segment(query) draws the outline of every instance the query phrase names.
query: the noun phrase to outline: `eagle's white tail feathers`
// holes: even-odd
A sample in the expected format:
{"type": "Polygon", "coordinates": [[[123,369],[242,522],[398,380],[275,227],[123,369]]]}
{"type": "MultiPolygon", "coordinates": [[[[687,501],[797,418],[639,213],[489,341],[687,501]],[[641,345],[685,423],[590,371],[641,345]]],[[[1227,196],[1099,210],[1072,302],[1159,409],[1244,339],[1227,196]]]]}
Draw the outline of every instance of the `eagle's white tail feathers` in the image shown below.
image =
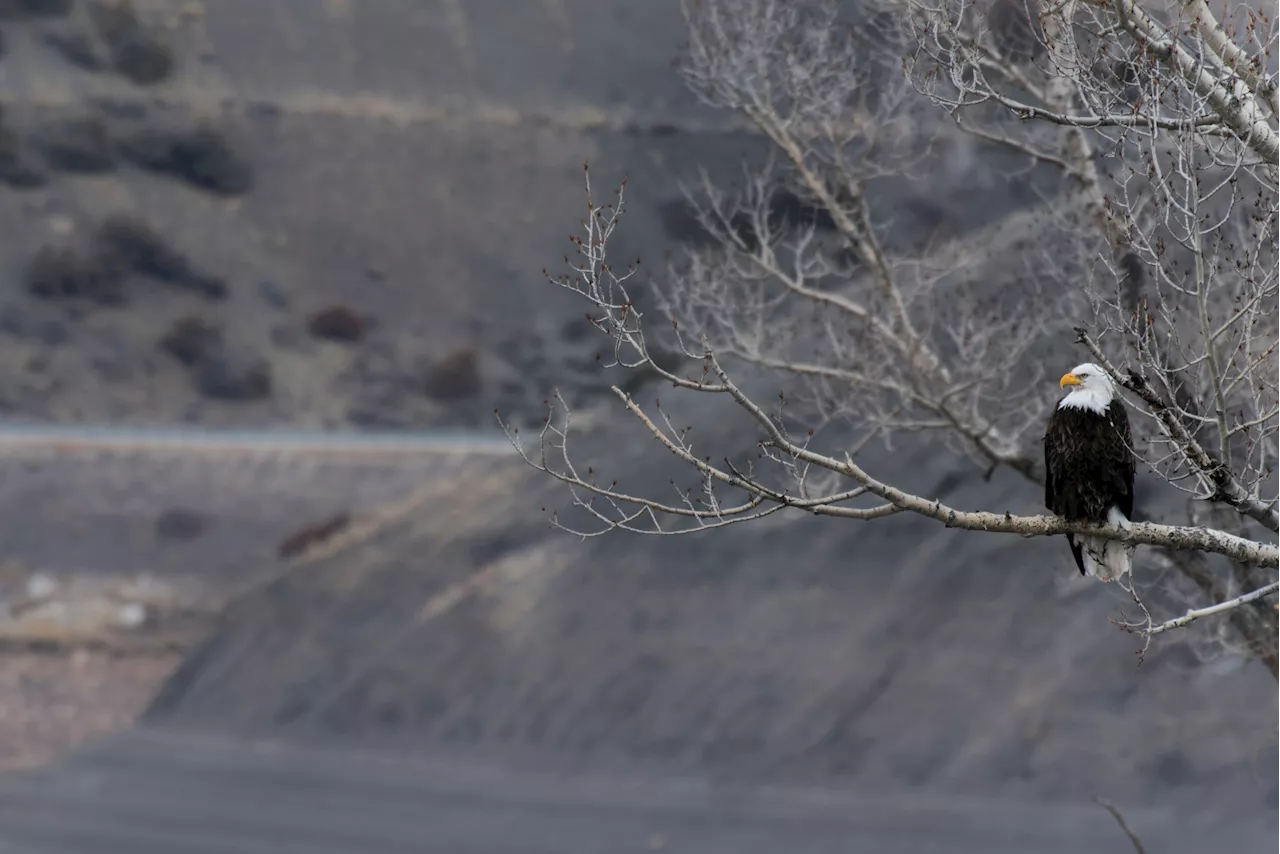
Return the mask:
{"type": "MultiPolygon", "coordinates": [[[[1086,573],[1104,582],[1114,581],[1131,572],[1133,547],[1119,541],[1097,537],[1081,536],[1080,541],[1083,561],[1086,573]]],[[[1119,509],[1113,506],[1108,512],[1107,523],[1123,529],[1129,528],[1129,521],[1119,509]]]]}

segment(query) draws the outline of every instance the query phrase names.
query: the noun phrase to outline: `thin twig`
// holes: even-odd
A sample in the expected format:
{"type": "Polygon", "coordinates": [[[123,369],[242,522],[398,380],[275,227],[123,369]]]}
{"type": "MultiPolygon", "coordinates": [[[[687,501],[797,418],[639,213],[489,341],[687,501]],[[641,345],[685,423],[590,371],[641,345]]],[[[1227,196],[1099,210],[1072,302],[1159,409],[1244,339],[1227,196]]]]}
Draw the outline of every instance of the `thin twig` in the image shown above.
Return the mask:
{"type": "Polygon", "coordinates": [[[1137,835],[1128,825],[1120,811],[1110,802],[1095,796],[1093,801],[1112,815],[1118,825],[1128,838],[1136,854],[1146,854],[1145,848],[1137,835]]]}

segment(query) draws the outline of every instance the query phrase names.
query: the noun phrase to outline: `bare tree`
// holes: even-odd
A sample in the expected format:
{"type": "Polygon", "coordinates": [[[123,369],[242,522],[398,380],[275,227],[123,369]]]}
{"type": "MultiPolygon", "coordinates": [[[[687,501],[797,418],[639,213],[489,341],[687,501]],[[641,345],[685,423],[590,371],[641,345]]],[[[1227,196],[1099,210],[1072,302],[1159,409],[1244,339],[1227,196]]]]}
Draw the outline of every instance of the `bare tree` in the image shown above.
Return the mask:
{"type": "Polygon", "coordinates": [[[626,493],[576,464],[568,444],[570,412],[558,399],[533,450],[508,433],[530,463],[568,485],[576,507],[596,523],[583,537],[619,529],[658,534],[690,533],[759,519],[786,509],[864,521],[910,512],[952,527],[1033,536],[1087,531],[1142,546],[1189,598],[1185,616],[1132,624],[1146,638],[1204,617],[1227,613],[1234,647],[1262,658],[1276,675],[1277,505],[1277,75],[1267,67],[1278,36],[1274,20],[1247,9],[1223,24],[1201,0],[1160,9],[1131,0],[1069,0],[1040,8],[1015,0],[895,0],[855,16],[825,0],[687,0],[684,9],[691,42],[683,69],[689,87],[709,105],[741,114],[767,139],[775,156],[732,194],[706,177],[690,199],[714,243],[670,267],[651,301],[642,300],[637,267],[615,264],[608,253],[625,207],[622,187],[609,205],[592,201],[568,272],[547,279],[584,297],[593,324],[611,340],[613,364],[652,371],[682,392],[727,396],[758,431],[760,458],[749,463],[697,452],[665,407],[645,407],[616,387],[614,391],[647,432],[699,476],[699,486],[667,498],[626,493]],[[1059,518],[957,509],[878,479],[865,448],[902,432],[928,432],[990,470],[1005,466],[1038,483],[1044,478],[1039,439],[1056,390],[1037,373],[1041,353],[1082,349],[1128,392],[1138,458],[1188,498],[1186,517],[1119,528],[1076,525],[1059,518]],[[972,234],[919,236],[919,226],[903,227],[882,187],[888,177],[938,169],[939,152],[975,139],[1014,155],[1045,200],[972,234]],[[794,389],[768,404],[751,398],[731,374],[744,369],[777,373],[794,389]],[[671,342],[703,365],[697,376],[664,369],[651,355],[671,342]],[[856,439],[837,451],[819,450],[824,429],[839,424],[856,429],[856,439]],[[780,192],[800,203],[780,211],[780,192]]]}
{"type": "MultiPolygon", "coordinates": [[[[1107,338],[1147,421],[1145,459],[1189,498],[1188,521],[1246,534],[1246,519],[1273,533],[1277,528],[1275,495],[1277,286],[1277,98],[1272,53],[1277,39],[1276,20],[1242,6],[1230,9],[1231,25],[1225,27],[1204,0],[1183,0],[1171,5],[1075,2],[1041,6],[1004,0],[1004,34],[998,6],[910,0],[915,49],[907,65],[917,88],[967,130],[1058,169],[1070,182],[1071,200],[1062,210],[1086,212],[1099,245],[1100,275],[1087,293],[1096,306],[1094,338],[1107,338]],[[1009,128],[1036,118],[1039,138],[1009,128]],[[1009,51],[1008,20],[1023,37],[1018,50],[1009,51]],[[1205,511],[1204,501],[1231,508],[1205,511]]],[[[1274,583],[1274,568],[1235,563],[1226,574],[1213,572],[1201,556],[1161,549],[1158,557],[1210,601],[1220,602],[1274,583]]],[[[1231,613],[1236,635],[1276,673],[1275,609],[1255,598],[1231,613]]],[[[1096,358],[1106,359],[1094,339],[1086,342],[1096,358]]]]}

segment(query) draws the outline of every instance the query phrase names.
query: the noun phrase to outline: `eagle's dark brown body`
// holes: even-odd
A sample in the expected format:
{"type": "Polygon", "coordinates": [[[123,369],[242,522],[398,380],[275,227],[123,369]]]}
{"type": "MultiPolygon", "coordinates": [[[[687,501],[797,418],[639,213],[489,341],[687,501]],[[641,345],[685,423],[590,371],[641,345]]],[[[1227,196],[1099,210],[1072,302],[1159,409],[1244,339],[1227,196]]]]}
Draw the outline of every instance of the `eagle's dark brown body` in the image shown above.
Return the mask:
{"type": "MultiPolygon", "coordinates": [[[[1104,415],[1090,409],[1071,407],[1055,407],[1050,417],[1044,440],[1046,470],[1045,505],[1053,513],[1073,521],[1106,522],[1110,508],[1117,507],[1127,520],[1132,520],[1135,462],[1131,447],[1130,427],[1123,403],[1118,398],[1111,401],[1104,415]]],[[[1083,574],[1086,570],[1077,538],[1069,533],[1068,538],[1077,565],[1083,574]]]]}

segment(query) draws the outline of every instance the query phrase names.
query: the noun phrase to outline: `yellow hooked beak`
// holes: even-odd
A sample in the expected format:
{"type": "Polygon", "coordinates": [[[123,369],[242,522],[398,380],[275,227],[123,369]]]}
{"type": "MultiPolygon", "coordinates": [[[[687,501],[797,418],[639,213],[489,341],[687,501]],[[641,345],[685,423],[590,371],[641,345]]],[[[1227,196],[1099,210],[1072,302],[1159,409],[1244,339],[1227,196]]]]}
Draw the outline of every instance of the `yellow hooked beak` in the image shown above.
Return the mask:
{"type": "Polygon", "coordinates": [[[1072,373],[1068,373],[1060,379],[1060,388],[1064,388],[1067,386],[1078,386],[1082,384],[1081,380],[1072,373]]]}

